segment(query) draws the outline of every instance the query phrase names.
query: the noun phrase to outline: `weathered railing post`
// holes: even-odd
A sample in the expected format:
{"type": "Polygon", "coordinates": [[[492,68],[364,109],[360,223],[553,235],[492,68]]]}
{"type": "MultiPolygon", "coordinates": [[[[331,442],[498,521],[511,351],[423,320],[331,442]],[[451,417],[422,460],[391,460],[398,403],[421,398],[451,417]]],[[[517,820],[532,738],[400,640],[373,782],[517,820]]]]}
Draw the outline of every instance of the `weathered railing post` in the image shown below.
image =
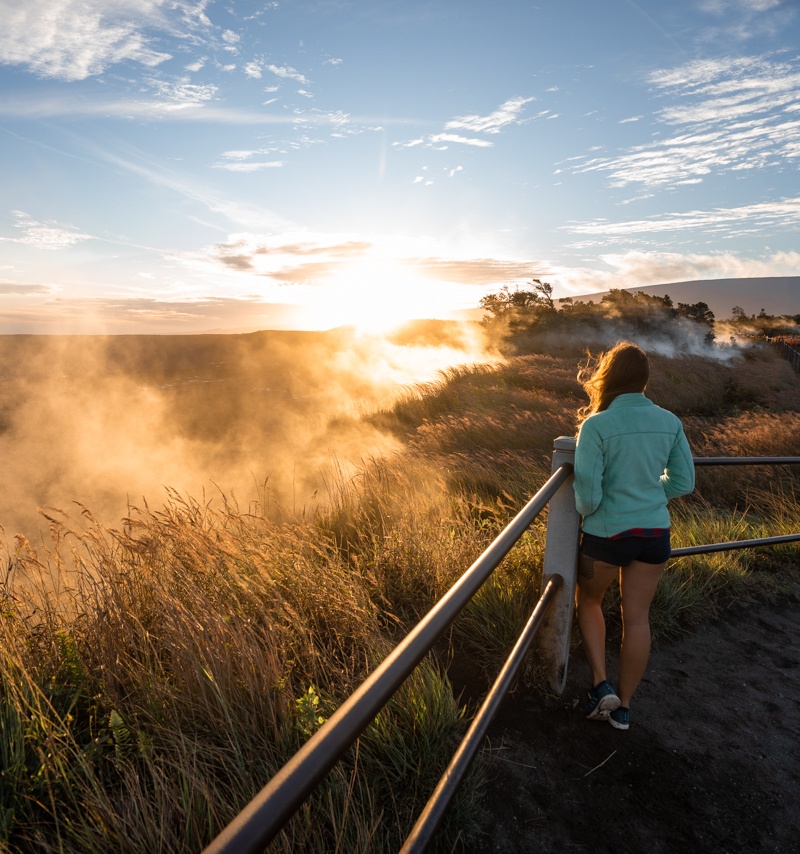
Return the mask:
{"type": "MultiPolygon", "coordinates": [[[[579,542],[580,516],[576,509],[571,478],[562,485],[549,502],[545,550],[542,575],[542,590],[546,586],[551,576],[558,574],[565,580],[540,630],[537,647],[548,670],[551,687],[559,694],[563,693],[566,683],[573,620],[579,542]]],[[[553,471],[566,463],[573,465],[576,443],[573,437],[560,437],[555,439],[552,466],[553,471]]]]}

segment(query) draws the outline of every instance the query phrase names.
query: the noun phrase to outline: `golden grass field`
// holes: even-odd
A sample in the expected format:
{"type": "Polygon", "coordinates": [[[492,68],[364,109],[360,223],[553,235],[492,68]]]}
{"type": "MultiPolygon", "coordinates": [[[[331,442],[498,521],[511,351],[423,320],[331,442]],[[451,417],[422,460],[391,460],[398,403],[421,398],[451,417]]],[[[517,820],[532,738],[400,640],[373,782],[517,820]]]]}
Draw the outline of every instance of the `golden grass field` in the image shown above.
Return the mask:
{"type": "MultiPolygon", "coordinates": [[[[47,536],[26,537],[7,530],[0,603],[2,774],[0,789],[0,851],[197,852],[218,833],[474,560],[549,474],[552,439],[575,432],[575,412],[584,399],[575,378],[580,349],[554,355],[534,354],[446,370],[429,382],[408,386],[386,403],[314,411],[325,436],[369,437],[370,446],[385,450],[326,467],[312,502],[259,477],[246,501],[222,489],[194,497],[176,489],[130,502],[124,518],[101,519],[87,502],[44,510],[47,536]]],[[[455,668],[475,686],[486,684],[516,638],[538,594],[545,520],[538,520],[459,619],[446,639],[400,691],[281,835],[271,851],[370,852],[397,849],[439,777],[473,710],[455,695],[447,672],[455,668]]],[[[695,455],[800,455],[800,378],[769,349],[754,347],[724,361],[697,356],[653,357],[650,396],[682,417],[695,455]]],[[[700,470],[698,492],[674,505],[675,546],[800,531],[799,472],[777,467],[765,470],[700,470]]],[[[767,553],[737,552],[685,560],[659,592],[653,613],[656,633],[675,633],[735,598],[778,597],[798,571],[797,547],[783,546],[767,553]]],[[[292,424],[274,401],[249,408],[234,393],[196,384],[164,392],[182,442],[231,461],[210,439],[259,445],[258,418],[289,436],[292,424]],[[186,393],[208,402],[192,411],[174,401],[186,393]]],[[[479,762],[436,840],[442,851],[474,826],[481,779],[479,762]]],[[[4,397],[7,438],[13,433],[17,403],[7,384],[4,397]]],[[[310,404],[294,388],[288,408],[308,416],[310,404]]],[[[533,663],[523,678],[538,679],[533,663]]]]}

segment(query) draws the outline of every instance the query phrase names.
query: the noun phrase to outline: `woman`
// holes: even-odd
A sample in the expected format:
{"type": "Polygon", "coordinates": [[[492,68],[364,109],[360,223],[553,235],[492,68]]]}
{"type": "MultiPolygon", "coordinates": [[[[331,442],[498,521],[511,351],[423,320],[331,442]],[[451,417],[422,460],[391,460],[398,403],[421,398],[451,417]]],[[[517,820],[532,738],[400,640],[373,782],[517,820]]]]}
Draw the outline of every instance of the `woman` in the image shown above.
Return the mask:
{"type": "Polygon", "coordinates": [[[590,376],[584,368],[578,376],[591,402],[578,413],[582,420],[576,446],[574,487],[577,509],[583,516],[577,590],[577,619],[592,676],[586,718],[609,721],[617,729],[628,730],[630,720],[630,701],[646,669],[650,651],[649,609],[660,577],[670,554],[670,521],[667,500],[691,492],[694,487],[694,464],[679,418],[643,396],[650,372],[647,354],[635,344],[623,341],[602,355],[590,376]],[[618,691],[607,681],[605,653],[606,628],[602,608],[603,594],[619,574],[623,631],[620,651],[618,691]]]}

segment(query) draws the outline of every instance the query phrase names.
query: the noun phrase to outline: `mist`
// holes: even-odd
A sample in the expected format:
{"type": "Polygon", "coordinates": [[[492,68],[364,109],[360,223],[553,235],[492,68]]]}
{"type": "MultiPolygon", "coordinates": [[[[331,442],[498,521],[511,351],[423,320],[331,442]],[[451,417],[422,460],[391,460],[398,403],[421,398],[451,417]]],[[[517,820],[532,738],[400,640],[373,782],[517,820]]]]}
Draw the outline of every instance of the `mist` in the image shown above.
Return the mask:
{"type": "Polygon", "coordinates": [[[8,540],[18,533],[33,541],[46,536],[49,516],[60,514],[77,522],[84,510],[113,528],[136,506],[158,507],[172,490],[200,501],[234,500],[243,511],[265,512],[267,503],[294,513],[310,512],[321,499],[326,477],[355,470],[367,458],[397,450],[397,440],[364,422],[360,415],[392,403],[407,385],[431,380],[451,365],[493,361],[496,357],[477,324],[416,324],[389,338],[342,329],[324,333],[268,332],[239,335],[158,336],[0,336],[0,452],[3,462],[3,488],[0,497],[0,523],[8,540]]]}

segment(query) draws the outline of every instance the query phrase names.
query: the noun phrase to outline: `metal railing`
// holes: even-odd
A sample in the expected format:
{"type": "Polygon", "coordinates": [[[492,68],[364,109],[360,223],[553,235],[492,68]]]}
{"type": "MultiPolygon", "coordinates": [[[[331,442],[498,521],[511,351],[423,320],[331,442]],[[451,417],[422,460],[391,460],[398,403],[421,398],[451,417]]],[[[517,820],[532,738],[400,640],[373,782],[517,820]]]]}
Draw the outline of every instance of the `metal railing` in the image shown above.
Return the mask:
{"type": "MultiPolygon", "coordinates": [[[[549,503],[541,595],[526,625],[435,790],[402,847],[401,854],[416,854],[426,849],[538,631],[537,648],[549,669],[551,686],[561,694],[566,684],[576,584],[580,521],[570,483],[574,463],[575,438],[561,437],[555,440],[551,477],[439,602],[236,817],[207,847],[203,854],[248,854],[263,851],[326,775],[372,721],[542,511],[549,503]]],[[[711,552],[800,541],[799,533],[787,535],[672,549],[672,558],[711,552]]],[[[695,466],[724,465],[775,465],[800,464],[800,457],[694,457],[695,466]]]]}
{"type": "Polygon", "coordinates": [[[796,371],[800,372],[800,336],[771,337],[767,336],[765,340],[774,346],[781,356],[788,361],[796,371]]]}
{"type": "MultiPolygon", "coordinates": [[[[800,541],[800,533],[787,535],[726,542],[671,549],[671,558],[678,558],[692,555],[763,546],[771,546],[800,541]]],[[[694,466],[739,466],[762,465],[785,465],[800,464],[800,457],[704,457],[694,459],[694,466]]]]}
{"type": "MultiPolygon", "coordinates": [[[[205,854],[248,854],[263,851],[328,772],[371,722],[520,538],[554,495],[566,484],[572,473],[572,463],[565,462],[559,465],[548,480],[448,592],[321,727],[275,775],[244,809],[205,849],[205,854]]],[[[499,691],[509,683],[561,582],[553,579],[542,595],[520,640],[515,647],[484,706],[479,727],[482,734],[501,698],[499,691]]],[[[451,775],[455,782],[457,770],[459,780],[477,747],[474,723],[459,751],[461,757],[451,775]]],[[[441,810],[433,806],[428,817],[416,831],[419,838],[430,837],[441,816],[441,810]]],[[[451,797],[453,790],[448,782],[444,794],[451,797]]],[[[413,840],[407,850],[419,850],[413,840]]]]}

